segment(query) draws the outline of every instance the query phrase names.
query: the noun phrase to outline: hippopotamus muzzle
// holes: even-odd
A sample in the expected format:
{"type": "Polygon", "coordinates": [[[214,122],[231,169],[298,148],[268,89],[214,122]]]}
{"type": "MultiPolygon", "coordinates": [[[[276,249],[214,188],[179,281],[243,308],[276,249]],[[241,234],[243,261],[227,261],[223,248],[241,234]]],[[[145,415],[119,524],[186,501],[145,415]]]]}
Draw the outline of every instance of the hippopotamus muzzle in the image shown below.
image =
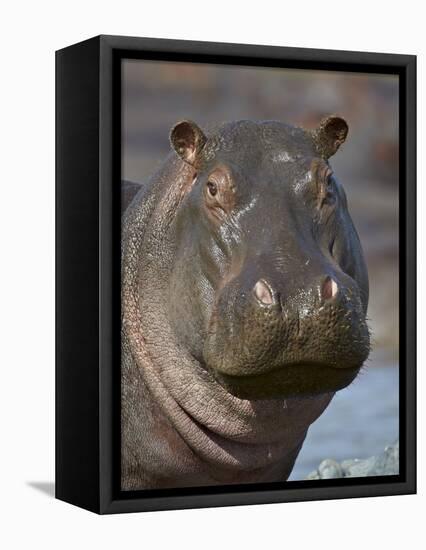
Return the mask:
{"type": "Polygon", "coordinates": [[[240,278],[233,280],[219,294],[213,311],[203,352],[205,364],[209,366],[218,381],[232,393],[241,398],[315,395],[339,390],[353,381],[369,354],[369,335],[358,286],[354,280],[337,269],[331,267],[307,286],[300,277],[289,280],[296,289],[292,294],[286,293],[284,285],[274,284],[274,279],[264,274],[253,284],[250,279],[243,284],[240,278]]]}

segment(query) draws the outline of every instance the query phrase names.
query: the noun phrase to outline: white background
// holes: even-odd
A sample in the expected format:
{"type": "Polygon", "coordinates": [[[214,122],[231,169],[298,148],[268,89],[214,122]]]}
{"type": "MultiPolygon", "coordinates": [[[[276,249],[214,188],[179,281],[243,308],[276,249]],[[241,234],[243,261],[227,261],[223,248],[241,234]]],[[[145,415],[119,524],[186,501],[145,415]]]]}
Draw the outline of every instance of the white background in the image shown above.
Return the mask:
{"type": "MultiPolygon", "coordinates": [[[[40,1],[3,3],[0,16],[1,64],[0,138],[1,142],[0,217],[1,396],[0,541],[1,548],[86,548],[155,547],[221,549],[240,546],[246,548],[381,548],[420,547],[424,542],[424,463],[424,348],[419,350],[419,496],[411,496],[169,512],[100,517],[58,501],[30,484],[53,482],[54,472],[54,51],[100,33],[155,37],[418,54],[419,190],[419,266],[424,266],[425,199],[424,172],[425,19],[421,2],[325,1],[258,2],[203,0],[133,2],[122,0],[118,2],[80,0],[48,2],[40,1]]],[[[419,277],[419,311],[426,309],[425,294],[419,277]]]]}

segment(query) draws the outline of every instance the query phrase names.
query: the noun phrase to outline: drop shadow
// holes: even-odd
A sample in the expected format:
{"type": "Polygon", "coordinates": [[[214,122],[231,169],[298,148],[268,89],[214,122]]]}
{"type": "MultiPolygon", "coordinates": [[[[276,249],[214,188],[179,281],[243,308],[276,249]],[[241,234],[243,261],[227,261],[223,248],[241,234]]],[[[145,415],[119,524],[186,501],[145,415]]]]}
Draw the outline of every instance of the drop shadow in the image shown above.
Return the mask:
{"type": "Polygon", "coordinates": [[[50,481],[42,482],[30,481],[25,484],[30,487],[39,491],[45,494],[51,498],[55,498],[55,483],[50,481]]]}

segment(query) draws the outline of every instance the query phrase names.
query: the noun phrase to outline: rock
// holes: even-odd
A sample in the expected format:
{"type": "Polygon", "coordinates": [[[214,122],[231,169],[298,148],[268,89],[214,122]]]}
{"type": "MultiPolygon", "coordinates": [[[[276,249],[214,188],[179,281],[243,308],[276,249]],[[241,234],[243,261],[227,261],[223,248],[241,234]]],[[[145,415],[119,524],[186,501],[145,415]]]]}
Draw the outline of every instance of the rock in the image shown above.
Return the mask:
{"type": "Polygon", "coordinates": [[[326,459],[321,462],[318,468],[309,474],[306,479],[329,479],[347,477],[360,477],[390,475],[397,475],[399,472],[399,441],[394,444],[387,446],[384,451],[379,455],[370,457],[366,459],[350,459],[342,461],[340,464],[334,460],[330,459],[326,459]]]}
{"type": "Polygon", "coordinates": [[[321,462],[318,468],[318,472],[321,479],[327,479],[338,478],[343,477],[343,471],[339,463],[332,459],[326,459],[321,462]]]}
{"type": "Polygon", "coordinates": [[[360,459],[346,460],[341,463],[342,468],[343,472],[343,477],[365,477],[371,475],[378,475],[374,473],[376,461],[378,457],[373,456],[369,458],[362,460],[360,459]]]}

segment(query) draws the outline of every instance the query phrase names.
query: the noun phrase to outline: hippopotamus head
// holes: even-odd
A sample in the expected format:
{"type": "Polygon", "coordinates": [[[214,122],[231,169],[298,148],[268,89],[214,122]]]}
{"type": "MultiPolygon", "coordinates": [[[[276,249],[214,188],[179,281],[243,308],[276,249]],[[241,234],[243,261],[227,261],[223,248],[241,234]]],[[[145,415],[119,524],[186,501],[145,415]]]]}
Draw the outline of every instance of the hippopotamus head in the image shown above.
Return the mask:
{"type": "Polygon", "coordinates": [[[341,389],[354,380],[369,352],[369,333],[366,322],[368,295],[368,279],[360,243],[349,213],[344,189],[331,168],[329,159],[346,139],[349,126],[341,117],[331,116],[322,121],[317,129],[310,131],[273,121],[259,122],[241,121],[224,124],[207,136],[195,123],[188,121],[179,122],[171,131],[171,143],[180,158],[193,169],[193,184],[183,198],[175,219],[175,261],[170,283],[169,309],[170,321],[179,340],[228,392],[240,398],[253,399],[312,396],[341,389]]]}

